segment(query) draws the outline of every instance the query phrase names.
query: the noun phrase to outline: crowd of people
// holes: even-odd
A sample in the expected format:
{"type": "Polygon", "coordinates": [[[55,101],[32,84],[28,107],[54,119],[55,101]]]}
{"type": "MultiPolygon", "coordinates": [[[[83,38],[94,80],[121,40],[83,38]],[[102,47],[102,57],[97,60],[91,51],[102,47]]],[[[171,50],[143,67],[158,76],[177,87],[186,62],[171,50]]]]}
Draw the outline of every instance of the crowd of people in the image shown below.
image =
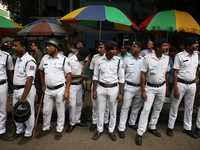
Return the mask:
{"type": "Polygon", "coordinates": [[[41,131],[36,137],[38,140],[50,133],[52,111],[55,102],[57,113],[57,123],[56,127],[55,140],[61,140],[65,122],[65,103],[68,102],[69,110],[69,125],[66,131],[68,133],[72,132],[77,126],[87,127],[87,124],[81,121],[81,117],[84,91],[83,84],[83,80],[87,80],[91,77],[85,74],[85,70],[89,67],[92,75],[91,97],[92,107],[92,122],[90,127],[90,131],[96,131],[92,140],[97,140],[102,135],[104,128],[108,131],[111,140],[116,141],[115,131],[117,116],[117,104],[122,101],[118,130],[118,134],[120,138],[125,138],[126,125],[136,131],[135,142],[138,145],[142,145],[142,137],[146,130],[156,136],[161,138],[161,134],[157,131],[156,126],[166,97],[171,98],[171,105],[169,113],[168,127],[165,132],[169,136],[173,136],[174,125],[177,117],[178,109],[180,105],[184,106],[183,132],[194,138],[200,137],[200,105],[197,113],[195,132],[192,131],[192,116],[195,97],[199,83],[199,69],[200,57],[198,51],[198,37],[194,36],[190,36],[185,38],[179,49],[172,45],[164,38],[160,38],[153,41],[148,41],[147,45],[147,49],[142,50],[142,45],[139,41],[127,42],[122,45],[113,40],[108,41],[104,40],[97,41],[95,46],[99,53],[90,58],[90,52],[81,41],[76,44],[78,45],[70,44],[69,39],[65,38],[67,47],[70,52],[67,57],[62,52],[62,46],[59,40],[55,38],[51,38],[46,41],[46,54],[40,51],[40,44],[36,41],[30,41],[23,39],[15,39],[12,44],[9,40],[2,45],[2,39],[0,38],[0,103],[0,139],[4,141],[8,140],[13,141],[22,137],[18,144],[26,144],[31,138],[35,121],[35,105],[42,104],[43,125],[41,131]],[[31,109],[31,114],[29,119],[24,123],[19,123],[15,121],[16,129],[15,133],[10,138],[6,133],[6,119],[7,115],[6,111],[8,94],[13,96],[13,105],[19,101],[21,103],[29,102],[31,109]],[[137,124],[137,118],[139,118],[139,122],[137,124]],[[37,93],[37,100],[35,98],[37,93]]]}

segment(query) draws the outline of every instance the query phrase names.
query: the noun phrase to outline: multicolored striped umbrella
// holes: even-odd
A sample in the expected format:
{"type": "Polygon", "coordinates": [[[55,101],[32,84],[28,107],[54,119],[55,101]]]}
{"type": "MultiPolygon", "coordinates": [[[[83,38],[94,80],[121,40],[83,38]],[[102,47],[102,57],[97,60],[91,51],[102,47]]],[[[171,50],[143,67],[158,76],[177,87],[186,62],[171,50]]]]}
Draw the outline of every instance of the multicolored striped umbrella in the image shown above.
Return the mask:
{"type": "Polygon", "coordinates": [[[65,36],[70,33],[62,27],[61,26],[61,22],[60,24],[59,20],[55,19],[40,19],[42,20],[38,20],[27,25],[27,27],[26,27],[17,33],[18,35],[25,36],[31,35],[34,36],[38,36],[42,35],[47,36],[51,35],[60,36],[65,36]]]}
{"type": "Polygon", "coordinates": [[[168,31],[172,32],[176,31],[178,32],[182,31],[183,32],[187,32],[191,33],[200,34],[200,28],[198,24],[192,16],[188,13],[183,11],[173,10],[169,10],[165,11],[161,11],[153,15],[152,15],[146,19],[138,26],[140,29],[141,30],[156,31],[168,31]]]}
{"type": "Polygon", "coordinates": [[[99,35],[101,35],[101,30],[116,30],[135,31],[139,31],[139,29],[133,21],[129,18],[122,12],[118,9],[117,8],[103,5],[91,5],[89,6],[83,7],[75,10],[66,15],[59,20],[64,23],[68,23],[85,25],[94,28],[99,29],[99,35]]]}

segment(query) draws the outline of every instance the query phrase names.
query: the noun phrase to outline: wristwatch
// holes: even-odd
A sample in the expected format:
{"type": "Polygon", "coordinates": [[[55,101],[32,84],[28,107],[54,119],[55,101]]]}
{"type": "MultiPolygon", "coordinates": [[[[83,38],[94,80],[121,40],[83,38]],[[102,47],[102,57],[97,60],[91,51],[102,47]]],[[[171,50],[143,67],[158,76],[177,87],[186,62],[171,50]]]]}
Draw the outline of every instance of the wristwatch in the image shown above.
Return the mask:
{"type": "Polygon", "coordinates": [[[119,91],[119,94],[124,94],[124,92],[123,91],[119,91]]]}

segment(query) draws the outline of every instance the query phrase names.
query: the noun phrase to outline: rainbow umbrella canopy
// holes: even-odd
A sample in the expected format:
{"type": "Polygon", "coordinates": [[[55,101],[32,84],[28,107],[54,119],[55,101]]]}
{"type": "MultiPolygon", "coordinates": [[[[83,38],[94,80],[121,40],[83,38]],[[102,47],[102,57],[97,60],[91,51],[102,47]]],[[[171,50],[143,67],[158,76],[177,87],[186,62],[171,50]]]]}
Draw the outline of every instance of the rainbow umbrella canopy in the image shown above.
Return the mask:
{"type": "Polygon", "coordinates": [[[17,37],[17,34],[16,33],[22,29],[22,26],[17,23],[2,16],[0,16],[0,36],[3,37],[17,37]]]}
{"type": "Polygon", "coordinates": [[[40,19],[42,20],[38,20],[33,22],[29,24],[23,29],[17,33],[18,35],[23,36],[42,36],[40,35],[47,36],[52,36],[50,35],[59,36],[65,36],[69,34],[69,32],[64,29],[61,25],[62,25],[59,20],[55,19],[40,19]]]}
{"type": "Polygon", "coordinates": [[[117,8],[103,5],[91,5],[89,6],[83,7],[75,10],[66,15],[59,20],[64,23],[78,24],[80,25],[90,27],[94,29],[98,29],[99,31],[99,38],[100,40],[101,32],[102,30],[106,30],[108,31],[112,30],[117,31],[123,31],[121,30],[128,31],[139,31],[139,29],[133,21],[129,18],[122,12],[118,9],[117,8]]]}
{"type": "Polygon", "coordinates": [[[183,11],[173,10],[169,10],[165,11],[161,11],[157,13],[152,15],[146,19],[138,26],[140,29],[140,30],[155,31],[164,31],[175,32],[173,31],[182,32],[187,32],[191,33],[200,34],[200,28],[198,24],[192,16],[188,13],[183,11]]]}

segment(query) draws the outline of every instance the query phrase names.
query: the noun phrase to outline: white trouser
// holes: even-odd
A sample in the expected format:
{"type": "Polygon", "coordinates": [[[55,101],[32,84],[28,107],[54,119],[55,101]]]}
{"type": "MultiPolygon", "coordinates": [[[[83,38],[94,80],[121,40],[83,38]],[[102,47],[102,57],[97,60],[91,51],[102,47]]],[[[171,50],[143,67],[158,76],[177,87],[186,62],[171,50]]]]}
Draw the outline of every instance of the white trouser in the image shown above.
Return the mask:
{"type": "Polygon", "coordinates": [[[146,86],[145,91],[146,89],[147,99],[148,100],[144,101],[143,109],[140,116],[138,128],[137,133],[141,136],[143,135],[146,130],[149,114],[152,106],[153,104],[153,109],[150,122],[149,123],[149,129],[156,129],[156,125],[161,111],[162,109],[165,98],[166,88],[166,84],[165,84],[162,86],[157,88],[155,87],[146,86]]]}
{"type": "Polygon", "coordinates": [[[51,90],[47,88],[46,87],[45,93],[43,105],[43,126],[42,130],[44,131],[46,130],[50,130],[51,123],[52,109],[53,111],[54,102],[54,100],[56,104],[57,116],[57,122],[56,131],[61,133],[64,127],[65,119],[65,104],[66,100],[63,99],[63,97],[65,90],[65,86],[64,86],[60,88],[55,90],[51,90]]]}
{"type": "Polygon", "coordinates": [[[117,105],[118,103],[117,98],[119,90],[119,88],[118,86],[110,88],[106,88],[101,86],[98,86],[97,91],[97,98],[98,116],[97,127],[97,131],[102,132],[103,132],[104,119],[106,107],[106,104],[109,103],[110,114],[109,127],[109,133],[114,132],[115,127],[116,123],[116,119],[117,105]]]}
{"type": "MultiPolygon", "coordinates": [[[[97,100],[94,100],[93,97],[93,92],[91,92],[92,106],[92,122],[93,124],[97,124],[98,113],[97,110],[97,100]]],[[[107,102],[104,116],[104,124],[108,123],[109,119],[108,121],[109,117],[109,103],[107,102]]],[[[93,89],[93,85],[92,84],[91,89],[93,89]]]]}
{"type": "Polygon", "coordinates": [[[173,130],[174,126],[177,116],[178,112],[178,108],[182,98],[184,97],[184,103],[185,107],[184,114],[184,123],[183,128],[187,130],[191,130],[192,126],[192,119],[193,107],[194,101],[196,90],[196,85],[195,83],[191,84],[186,84],[178,82],[179,91],[180,95],[179,99],[176,99],[173,97],[171,104],[169,116],[168,127],[173,130]]]}
{"type": "Polygon", "coordinates": [[[68,104],[69,108],[69,119],[70,125],[75,125],[76,123],[80,123],[81,121],[80,122],[82,107],[82,103],[83,105],[82,98],[82,84],[78,85],[71,85],[70,87],[70,91],[69,106],[68,104]]]}
{"type": "Polygon", "coordinates": [[[199,107],[196,121],[196,127],[200,129],[200,105],[199,107]]]}
{"type": "Polygon", "coordinates": [[[1,85],[0,86],[0,134],[2,134],[6,132],[6,126],[5,128],[6,123],[7,113],[6,109],[7,107],[7,98],[8,88],[8,84],[6,83],[1,85]]]}
{"type": "Polygon", "coordinates": [[[125,83],[124,92],[123,102],[120,114],[120,122],[118,128],[119,131],[125,131],[126,127],[126,123],[128,116],[129,109],[132,103],[132,105],[131,112],[129,121],[129,125],[135,125],[136,120],[138,115],[138,113],[142,105],[143,101],[141,98],[141,87],[137,87],[126,84],[125,83]]]}
{"type": "MultiPolygon", "coordinates": [[[[23,133],[25,132],[24,136],[27,137],[33,136],[32,135],[32,131],[34,127],[35,120],[35,116],[34,103],[36,94],[36,90],[34,85],[33,84],[26,99],[30,104],[31,110],[31,114],[29,119],[24,123],[19,123],[15,122],[16,128],[16,133],[19,134],[23,133]]],[[[14,91],[13,98],[13,107],[15,103],[18,102],[22,95],[24,91],[24,88],[22,88],[18,90],[15,89],[14,91]]]]}

